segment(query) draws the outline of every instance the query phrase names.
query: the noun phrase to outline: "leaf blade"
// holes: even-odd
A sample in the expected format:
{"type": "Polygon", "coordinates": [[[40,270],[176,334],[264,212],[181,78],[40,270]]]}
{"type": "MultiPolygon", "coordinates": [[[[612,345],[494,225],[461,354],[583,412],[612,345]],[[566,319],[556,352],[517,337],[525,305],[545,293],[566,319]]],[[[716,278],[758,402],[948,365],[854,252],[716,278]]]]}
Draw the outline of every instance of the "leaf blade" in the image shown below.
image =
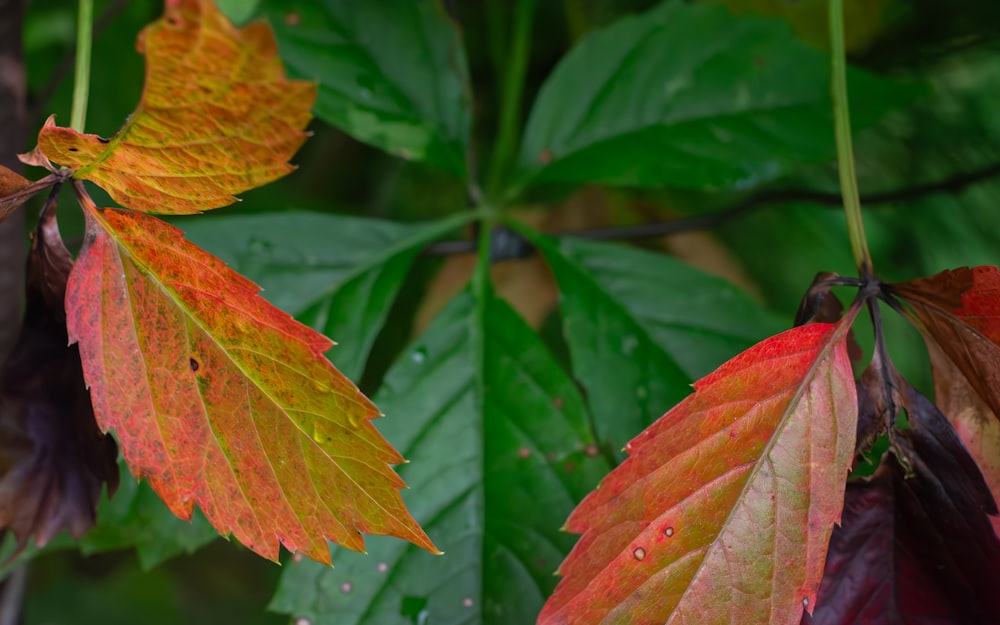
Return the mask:
{"type": "Polygon", "coordinates": [[[785,332],[751,348],[696,384],[693,394],[630,443],[629,456],[570,516],[566,529],[584,534],[559,571],[565,576],[539,617],[539,625],[634,622],[765,623],[797,623],[804,605],[814,606],[830,530],[839,517],[845,478],[853,453],[856,400],[843,325],[812,324],[785,332]],[[782,544],[775,532],[778,525],[793,538],[782,544]],[[766,486],[779,478],[789,481],[785,488],[766,486]],[[783,518],[778,519],[781,505],[788,507],[783,518]],[[812,431],[812,416],[821,422],[812,431]],[[736,560],[734,572],[726,560],[736,560]]]}
{"type": "Polygon", "coordinates": [[[324,562],[330,562],[325,536],[354,549],[364,548],[360,532],[393,534],[435,549],[408,514],[396,490],[404,485],[388,465],[403,461],[369,422],[379,414],[371,403],[321,355],[331,342],[257,297],[257,287],[182,238],[180,231],[142,213],[90,207],[85,246],[71,274],[67,300],[69,339],[79,343],[86,376],[101,429],[115,429],[130,467],[137,476],[146,478],[175,514],[188,519],[196,502],[217,529],[230,533],[263,556],[275,559],[279,543],[324,562]]]}
{"type": "Polygon", "coordinates": [[[301,211],[225,216],[218,214],[183,223],[185,233],[195,244],[212,245],[212,251],[237,271],[261,285],[268,300],[327,336],[351,336],[351,341],[336,346],[329,356],[338,369],[352,379],[360,378],[370,350],[413,263],[424,245],[467,222],[470,216],[464,214],[434,222],[404,223],[301,211]]]}
{"type": "Polygon", "coordinates": [[[237,30],[210,0],[180,0],[166,3],[163,17],[141,33],[138,46],[147,58],[146,80],[139,104],[120,131],[111,140],[56,126],[51,117],[39,133],[39,149],[50,159],[75,170],[74,178],[96,182],[123,206],[145,212],[165,214],[191,214],[236,202],[233,194],[257,187],[290,173],[295,168],[287,162],[309,135],[302,130],[311,118],[310,110],[315,96],[315,86],[307,82],[285,80],[272,31],[261,21],[237,30]]]}
{"type": "MultiPolygon", "coordinates": [[[[910,305],[930,353],[936,400],[979,468],[995,500],[1000,501],[1000,379],[1000,273],[996,267],[981,266],[944,271],[932,276],[891,285],[889,290],[910,305]]],[[[1000,518],[993,516],[990,520],[996,534],[1000,537],[1000,518]]]]}
{"type": "MultiPolygon", "coordinates": [[[[665,2],[644,14],[627,17],[585,38],[567,54],[545,82],[529,116],[519,162],[521,184],[599,182],[611,185],[746,189],[775,178],[791,170],[798,163],[833,157],[832,137],[815,129],[829,127],[828,67],[823,55],[799,42],[783,22],[746,15],[735,16],[718,5],[665,2]]],[[[869,105],[852,113],[856,128],[874,121],[882,112],[909,99],[909,88],[886,82],[853,72],[851,93],[871,93],[862,101],[879,103],[880,111],[869,105]]]]}
{"type": "Polygon", "coordinates": [[[318,2],[273,0],[265,4],[286,61],[297,74],[318,82],[317,116],[358,139],[408,160],[428,161],[462,177],[467,177],[466,153],[471,129],[471,109],[466,62],[460,34],[438,0],[399,1],[360,4],[334,0],[318,2]],[[385,41],[394,41],[393,47],[384,45],[385,41]]]}
{"type": "Polygon", "coordinates": [[[586,389],[600,443],[616,453],[636,434],[660,414],[662,406],[673,405],[687,395],[690,381],[712,370],[715,364],[753,345],[757,340],[780,331],[784,324],[767,313],[736,287],[669,257],[620,245],[576,240],[568,237],[553,240],[518,226],[518,230],[541,250],[560,287],[560,310],[574,375],[586,389]],[[681,293],[685,296],[665,300],[662,293],[681,293]]]}
{"type": "Polygon", "coordinates": [[[520,625],[531,620],[556,581],[550,573],[573,542],[557,529],[568,511],[608,468],[588,433],[583,398],[538,338],[507,304],[487,291],[480,299],[465,290],[453,299],[393,366],[376,398],[390,417],[384,429],[408,456],[424,459],[400,468],[401,475],[424,496],[413,504],[414,514],[448,555],[436,559],[395,541],[372,540],[369,559],[341,557],[335,570],[305,562],[290,566],[272,603],[272,609],[309,619],[318,625],[389,625],[427,618],[449,622],[520,625]],[[484,341],[481,353],[474,348],[477,339],[484,341]],[[406,419],[392,417],[405,410],[406,419]]]}

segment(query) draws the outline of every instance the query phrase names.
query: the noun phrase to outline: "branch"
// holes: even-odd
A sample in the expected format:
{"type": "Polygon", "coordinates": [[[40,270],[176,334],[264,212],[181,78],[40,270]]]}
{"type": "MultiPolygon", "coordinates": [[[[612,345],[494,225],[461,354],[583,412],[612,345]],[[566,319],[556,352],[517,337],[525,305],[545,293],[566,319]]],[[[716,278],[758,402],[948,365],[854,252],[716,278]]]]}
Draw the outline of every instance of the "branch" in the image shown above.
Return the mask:
{"type": "MultiPolygon", "coordinates": [[[[551,233],[555,236],[568,236],[591,240],[638,240],[714,229],[729,221],[746,215],[758,209],[777,204],[798,203],[811,203],[826,207],[837,208],[842,206],[842,197],[839,193],[799,189],[765,190],[721,211],[663,222],[658,222],[628,226],[617,226],[551,233]]],[[[960,173],[939,181],[916,185],[896,190],[868,194],[861,197],[861,204],[876,205],[914,200],[941,193],[955,194],[969,186],[1000,175],[1000,161],[974,171],[960,173]]],[[[437,242],[426,247],[423,254],[431,256],[446,256],[471,253],[476,250],[476,242],[467,240],[437,242]]],[[[532,247],[526,243],[515,245],[504,238],[502,248],[494,250],[493,261],[529,258],[534,253],[532,247]]]]}

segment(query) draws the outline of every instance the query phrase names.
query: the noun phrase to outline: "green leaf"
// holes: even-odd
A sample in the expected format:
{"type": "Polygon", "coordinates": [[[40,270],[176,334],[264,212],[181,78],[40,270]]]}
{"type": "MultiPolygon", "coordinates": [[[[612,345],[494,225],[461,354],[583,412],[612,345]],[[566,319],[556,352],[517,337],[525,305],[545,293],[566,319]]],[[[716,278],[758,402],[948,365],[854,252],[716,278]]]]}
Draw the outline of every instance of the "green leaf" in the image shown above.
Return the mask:
{"type": "Polygon", "coordinates": [[[318,81],[320,89],[315,115],[358,139],[408,160],[427,161],[463,177],[467,175],[465,157],[470,131],[470,101],[465,54],[458,31],[437,0],[386,0],[378,2],[353,2],[346,0],[265,0],[264,9],[278,37],[281,54],[293,74],[318,81]]]}
{"type": "Polygon", "coordinates": [[[76,543],[84,554],[89,554],[134,547],[142,569],[147,570],[168,559],[183,553],[192,553],[219,536],[200,511],[196,510],[190,522],[180,519],[173,514],[146,483],[138,483],[131,475],[123,462],[120,467],[121,483],[115,495],[110,501],[105,497],[101,502],[98,512],[96,525],[76,543]]]}
{"type": "Polygon", "coordinates": [[[408,498],[408,507],[446,554],[437,558],[400,542],[370,538],[368,557],[337,550],[335,570],[305,561],[289,565],[270,608],[306,618],[316,625],[386,625],[420,623],[482,623],[520,625],[532,622],[557,579],[551,574],[573,540],[559,530],[565,515],[609,467],[592,444],[583,399],[539,339],[510,306],[487,291],[479,300],[468,291],[459,294],[395,365],[375,399],[387,415],[379,427],[413,462],[399,469],[416,496],[408,498]]]}
{"type": "Polygon", "coordinates": [[[261,0],[215,0],[220,11],[236,24],[240,24],[244,23],[252,17],[257,11],[261,0]]]}
{"type": "MultiPolygon", "coordinates": [[[[797,40],[785,22],[745,14],[737,17],[718,5],[666,2],[647,13],[623,19],[585,38],[563,58],[541,89],[525,131],[519,165],[521,184],[598,182],[615,185],[745,189],[783,175],[805,161],[822,161],[834,156],[828,63],[824,55],[797,40]]],[[[854,130],[872,123],[885,112],[913,98],[918,89],[854,71],[849,76],[854,130]]]]}
{"type": "Polygon", "coordinates": [[[431,223],[408,224],[360,218],[293,211],[288,212],[239,216],[205,217],[181,223],[191,241],[209,248],[238,272],[254,280],[264,288],[264,295],[277,306],[294,314],[304,322],[340,342],[328,356],[344,374],[353,379],[360,377],[370,349],[416,256],[427,243],[464,223],[470,217],[466,215],[431,223]]]}
{"type": "Polygon", "coordinates": [[[620,245],[566,238],[554,239],[523,231],[540,249],[552,269],[560,290],[564,333],[569,347],[574,375],[586,389],[600,442],[615,451],[620,450],[630,439],[690,392],[689,383],[764,337],[778,332],[788,325],[760,308],[749,296],[727,282],[704,273],[670,257],[620,245]]]}

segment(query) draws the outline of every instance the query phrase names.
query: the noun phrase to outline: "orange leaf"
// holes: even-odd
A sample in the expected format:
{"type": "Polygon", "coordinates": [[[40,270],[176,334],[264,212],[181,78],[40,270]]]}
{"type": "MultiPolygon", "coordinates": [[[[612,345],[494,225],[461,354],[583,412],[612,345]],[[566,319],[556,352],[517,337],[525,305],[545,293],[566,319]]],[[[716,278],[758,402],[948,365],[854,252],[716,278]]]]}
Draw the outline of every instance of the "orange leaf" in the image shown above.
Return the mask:
{"type": "Polygon", "coordinates": [[[261,299],[256,286],[186,240],[176,228],[138,212],[96,208],[82,196],[88,225],[84,245],[70,276],[67,297],[67,323],[70,340],[78,343],[99,426],[116,432],[128,465],[138,478],[146,478],[175,514],[188,519],[196,503],[219,532],[229,533],[261,555],[276,560],[280,543],[324,563],[330,560],[326,537],[354,550],[364,549],[361,532],[399,536],[433,552],[433,544],[407,512],[397,490],[405,485],[389,465],[403,460],[369,422],[380,414],[374,406],[321,355],[332,343],[261,299]]]}
{"type": "Polygon", "coordinates": [[[139,37],[138,48],[146,57],[146,80],[140,103],[121,130],[110,140],[56,126],[50,117],[38,135],[39,149],[51,160],[75,170],[74,178],[96,182],[123,206],[150,213],[187,214],[228,205],[237,199],[232,195],[283,177],[294,168],[287,162],[308,135],[302,130],[309,121],[316,90],[313,83],[285,79],[272,31],[266,23],[256,22],[238,30],[220,13],[211,0],[167,0],[163,18],[147,27],[139,37]]]}
{"type": "Polygon", "coordinates": [[[794,624],[814,605],[832,526],[840,518],[846,475],[853,455],[857,414],[856,391],[846,345],[847,324],[809,324],[780,334],[750,348],[695,384],[695,392],[628,444],[629,457],[571,515],[566,529],[584,534],[559,571],[566,576],[543,609],[538,622],[543,625],[703,623],[708,624],[794,624]]]}

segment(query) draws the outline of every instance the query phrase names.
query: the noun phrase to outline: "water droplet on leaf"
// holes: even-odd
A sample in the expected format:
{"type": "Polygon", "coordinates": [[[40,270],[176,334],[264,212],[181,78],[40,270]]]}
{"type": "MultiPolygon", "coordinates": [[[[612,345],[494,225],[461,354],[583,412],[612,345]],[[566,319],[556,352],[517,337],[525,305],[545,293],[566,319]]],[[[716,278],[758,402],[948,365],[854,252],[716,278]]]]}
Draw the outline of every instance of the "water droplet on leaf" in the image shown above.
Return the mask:
{"type": "Polygon", "coordinates": [[[471,608],[474,604],[473,599],[468,597],[464,599],[463,600],[463,606],[467,608],[471,608]]]}
{"type": "Polygon", "coordinates": [[[315,427],[313,434],[313,440],[319,444],[323,444],[327,442],[328,437],[324,431],[319,427],[315,427]]]}
{"type": "Polygon", "coordinates": [[[667,527],[664,532],[664,535],[669,538],[673,536],[675,532],[674,528],[671,526],[672,527],[667,527]]]}
{"type": "Polygon", "coordinates": [[[342,583],[340,589],[341,587],[342,592],[347,593],[351,592],[351,591],[353,587],[351,583],[349,582],[344,582],[345,583],[342,583]]]}
{"type": "Polygon", "coordinates": [[[646,550],[642,547],[636,547],[632,553],[633,556],[636,560],[641,561],[646,557],[646,550]]]}
{"type": "Polygon", "coordinates": [[[388,567],[387,563],[383,562],[379,562],[377,566],[377,569],[379,573],[385,573],[388,571],[388,567]]]}
{"type": "Polygon", "coordinates": [[[411,357],[412,361],[419,364],[424,362],[427,357],[427,353],[426,348],[420,347],[411,352],[411,357]]]}

